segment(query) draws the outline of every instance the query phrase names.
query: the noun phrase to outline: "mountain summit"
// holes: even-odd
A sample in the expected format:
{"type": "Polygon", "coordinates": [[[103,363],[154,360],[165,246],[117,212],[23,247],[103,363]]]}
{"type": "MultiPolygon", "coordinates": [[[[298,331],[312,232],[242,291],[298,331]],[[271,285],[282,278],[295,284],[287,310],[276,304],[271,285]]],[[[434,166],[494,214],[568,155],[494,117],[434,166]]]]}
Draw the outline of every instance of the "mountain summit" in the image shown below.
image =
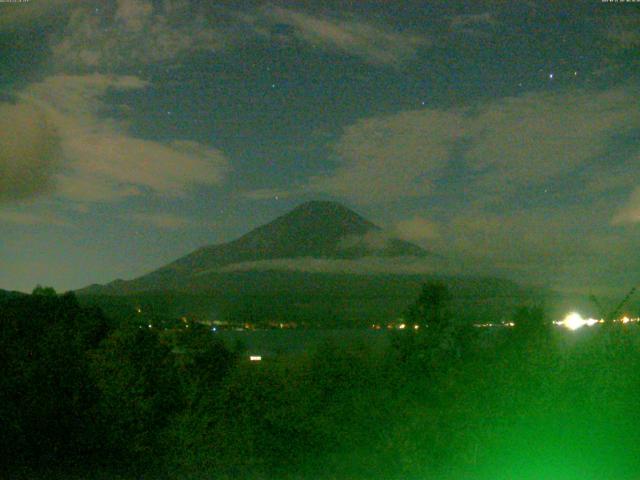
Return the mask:
{"type": "Polygon", "coordinates": [[[392,257],[397,256],[426,256],[427,252],[418,246],[389,236],[382,229],[348,208],[336,202],[322,201],[311,201],[300,205],[291,211],[262,226],[258,227],[237,239],[228,243],[203,247],[157,271],[175,270],[193,273],[242,262],[307,257],[321,259],[355,259],[370,256],[392,257]]]}
{"type": "Polygon", "coordinates": [[[395,238],[374,224],[340,203],[325,201],[310,201],[230,242],[203,247],[161,268],[130,282],[116,281],[108,285],[109,290],[158,290],[171,289],[178,285],[193,284],[194,277],[201,278],[203,274],[241,263],[281,259],[305,258],[326,259],[357,259],[367,257],[423,257],[429,255],[427,251],[411,243],[395,238]]]}

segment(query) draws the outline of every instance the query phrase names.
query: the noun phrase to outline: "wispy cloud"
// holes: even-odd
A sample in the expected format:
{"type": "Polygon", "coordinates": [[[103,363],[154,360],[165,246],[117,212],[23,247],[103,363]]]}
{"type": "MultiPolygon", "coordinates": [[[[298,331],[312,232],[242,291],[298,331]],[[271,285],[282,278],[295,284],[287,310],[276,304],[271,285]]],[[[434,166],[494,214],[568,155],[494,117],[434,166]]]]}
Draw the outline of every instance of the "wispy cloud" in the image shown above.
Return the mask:
{"type": "Polygon", "coordinates": [[[443,175],[444,168],[448,165],[452,148],[465,134],[465,119],[461,113],[433,110],[403,112],[385,117],[365,118],[347,127],[334,149],[336,156],[343,161],[332,174],[312,177],[308,185],[309,190],[347,198],[359,204],[408,197],[424,196],[432,191],[433,181],[443,175]]]}
{"type": "MultiPolygon", "coordinates": [[[[16,172],[19,177],[33,180],[34,176],[26,175],[30,171],[39,172],[42,179],[35,177],[34,185],[17,188],[8,184],[6,189],[13,188],[13,196],[26,196],[32,190],[39,191],[55,182],[58,196],[79,201],[102,201],[149,193],[164,195],[180,195],[193,185],[218,185],[229,171],[229,164],[223,153],[216,149],[196,142],[176,140],[161,142],[138,138],[129,134],[124,123],[100,116],[101,98],[109,89],[144,89],[147,84],[135,77],[94,75],[81,76],[56,75],[31,85],[18,93],[19,107],[10,110],[14,115],[2,119],[10,123],[20,119],[24,112],[39,111],[54,134],[45,137],[40,123],[22,131],[20,136],[29,139],[44,137],[42,145],[22,162],[21,170],[16,172]],[[60,149],[61,158],[55,162],[56,170],[50,167],[51,161],[40,151],[51,144],[60,149]]],[[[0,165],[9,164],[17,148],[21,148],[29,153],[38,142],[22,145],[23,141],[5,141],[0,141],[0,159],[7,158],[0,165]]]]}
{"type": "MultiPolygon", "coordinates": [[[[337,273],[360,274],[417,274],[444,273],[442,260],[435,258],[427,260],[414,257],[396,257],[392,259],[375,257],[367,257],[356,260],[337,260],[310,258],[303,258],[267,260],[263,261],[245,262],[229,265],[216,270],[220,272],[280,270],[296,271],[314,273],[337,273]]],[[[199,274],[210,273],[206,271],[199,274]]]]}
{"type": "Polygon", "coordinates": [[[131,70],[143,65],[178,59],[198,51],[220,52],[227,51],[245,43],[248,39],[273,41],[289,35],[311,46],[335,53],[356,57],[374,65],[399,66],[415,57],[419,49],[431,43],[424,36],[396,30],[392,25],[341,15],[328,16],[270,4],[261,7],[241,8],[180,0],[166,0],[160,3],[147,0],[118,0],[107,5],[83,2],[67,2],[66,7],[66,26],[50,40],[54,64],[61,71],[114,71],[131,70]]]}
{"type": "Polygon", "coordinates": [[[0,32],[13,32],[24,29],[32,29],[37,28],[42,23],[47,23],[52,21],[52,19],[58,20],[66,15],[68,10],[75,5],[80,3],[80,0],[48,0],[44,2],[0,2],[0,32]]]}
{"type": "Polygon", "coordinates": [[[128,217],[137,223],[161,229],[166,229],[171,230],[184,228],[189,226],[193,223],[190,219],[177,215],[169,213],[134,213],[128,217]]]}
{"type": "Polygon", "coordinates": [[[200,50],[216,51],[224,48],[233,36],[233,29],[223,29],[220,25],[215,26],[196,3],[179,0],[167,0],[160,3],[147,0],[118,0],[112,4],[79,3],[72,9],[66,28],[52,40],[53,62],[61,68],[106,70],[110,71],[170,60],[200,50]]]}
{"type": "Polygon", "coordinates": [[[242,18],[253,27],[256,32],[264,37],[272,37],[275,26],[288,25],[291,29],[291,35],[314,46],[328,50],[361,58],[367,62],[374,64],[397,66],[414,57],[420,47],[430,44],[425,37],[410,33],[394,31],[391,27],[352,18],[330,17],[273,5],[269,5],[254,13],[243,15],[242,18]]]}
{"type": "Polygon", "coordinates": [[[52,190],[53,186],[52,177],[60,166],[62,160],[60,140],[57,129],[42,110],[36,106],[25,104],[0,104],[0,171],[0,203],[21,200],[34,197],[52,190]]]}
{"type": "Polygon", "coordinates": [[[473,109],[455,110],[425,109],[363,119],[346,128],[333,149],[340,163],[332,173],[313,177],[308,182],[306,191],[327,193],[361,203],[372,203],[412,197],[427,197],[434,193],[435,185],[451,176],[452,165],[457,164],[455,176],[459,179],[462,166],[468,175],[463,185],[456,184],[470,201],[505,200],[522,189],[564,177],[587,164],[598,164],[609,150],[613,138],[640,128],[640,112],[635,107],[635,93],[624,88],[597,93],[580,91],[561,93],[535,93],[493,101],[473,109]]]}
{"type": "Polygon", "coordinates": [[[453,32],[468,35],[472,37],[482,36],[487,34],[489,30],[494,28],[499,23],[491,11],[478,14],[464,14],[456,15],[450,18],[449,28],[453,32]]]}
{"type": "Polygon", "coordinates": [[[436,239],[440,236],[440,227],[433,221],[417,215],[407,219],[398,221],[395,225],[395,233],[400,238],[412,242],[418,242],[418,243],[430,241],[436,239]]]}
{"type": "Polygon", "coordinates": [[[640,223],[640,187],[637,187],[631,194],[627,204],[616,213],[612,220],[612,224],[617,226],[627,224],[640,223]]]}
{"type": "Polygon", "coordinates": [[[4,209],[0,209],[0,223],[14,224],[19,225],[28,226],[51,225],[64,227],[71,226],[70,222],[52,213],[48,212],[42,213],[30,212],[12,209],[8,210],[4,209]]]}

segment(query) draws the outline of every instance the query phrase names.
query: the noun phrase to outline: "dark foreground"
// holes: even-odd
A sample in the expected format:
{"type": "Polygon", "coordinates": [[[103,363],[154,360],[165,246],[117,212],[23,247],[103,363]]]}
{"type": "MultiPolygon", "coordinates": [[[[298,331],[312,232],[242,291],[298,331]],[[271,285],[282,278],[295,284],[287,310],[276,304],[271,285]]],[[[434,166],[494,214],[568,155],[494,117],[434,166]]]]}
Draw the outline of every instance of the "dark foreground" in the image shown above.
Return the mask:
{"type": "Polygon", "coordinates": [[[12,299],[0,304],[0,425],[1,478],[70,479],[484,479],[624,480],[640,478],[640,336],[635,325],[566,332],[538,325],[489,332],[473,328],[445,329],[438,332],[399,332],[381,346],[362,341],[317,343],[311,352],[288,351],[251,363],[241,345],[224,345],[207,329],[194,324],[188,328],[168,330],[140,325],[137,318],[107,319],[97,310],[81,308],[73,296],[38,295],[12,299]]]}

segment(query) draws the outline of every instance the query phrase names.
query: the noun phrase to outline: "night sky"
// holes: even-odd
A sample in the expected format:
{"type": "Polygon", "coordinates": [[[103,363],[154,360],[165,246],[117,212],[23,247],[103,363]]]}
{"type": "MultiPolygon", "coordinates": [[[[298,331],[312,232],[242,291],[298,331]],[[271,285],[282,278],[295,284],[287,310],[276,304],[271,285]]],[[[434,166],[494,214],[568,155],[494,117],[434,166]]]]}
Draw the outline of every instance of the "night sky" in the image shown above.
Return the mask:
{"type": "Polygon", "coordinates": [[[64,290],[142,275],[201,246],[230,240],[310,199],[337,200],[396,235],[443,255],[447,260],[443,273],[497,275],[574,292],[625,292],[640,279],[640,2],[454,2],[311,1],[262,3],[237,1],[141,0],[96,1],[32,0],[26,3],[0,3],[0,288],[29,291],[38,283],[64,290]]]}

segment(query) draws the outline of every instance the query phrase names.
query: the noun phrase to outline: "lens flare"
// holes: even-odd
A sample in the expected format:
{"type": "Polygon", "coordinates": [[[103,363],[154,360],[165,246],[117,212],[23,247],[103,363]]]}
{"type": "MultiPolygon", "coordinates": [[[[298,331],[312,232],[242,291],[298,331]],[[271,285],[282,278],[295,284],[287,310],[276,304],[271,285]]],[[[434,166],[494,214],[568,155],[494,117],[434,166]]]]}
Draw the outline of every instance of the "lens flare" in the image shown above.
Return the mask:
{"type": "Polygon", "coordinates": [[[577,330],[585,325],[590,327],[600,322],[595,319],[591,318],[585,319],[579,314],[575,312],[571,312],[562,321],[554,322],[557,325],[559,325],[573,331],[577,330]]]}

